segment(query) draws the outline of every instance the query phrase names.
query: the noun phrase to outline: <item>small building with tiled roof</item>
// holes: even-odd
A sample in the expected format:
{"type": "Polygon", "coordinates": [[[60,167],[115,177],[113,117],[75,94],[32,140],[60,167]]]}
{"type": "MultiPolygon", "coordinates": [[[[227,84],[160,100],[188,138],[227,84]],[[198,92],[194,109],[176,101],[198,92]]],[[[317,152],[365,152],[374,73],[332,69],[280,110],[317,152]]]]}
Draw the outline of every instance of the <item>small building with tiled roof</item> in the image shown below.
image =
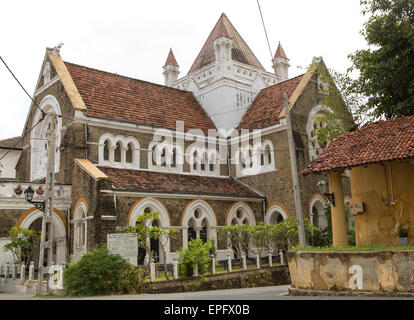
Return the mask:
{"type": "Polygon", "coordinates": [[[0,179],[15,179],[16,173],[15,167],[20,157],[22,150],[23,150],[22,145],[21,137],[19,135],[18,137],[14,137],[6,139],[0,140],[0,179]]]}
{"type": "MultiPolygon", "coordinates": [[[[408,230],[408,237],[414,239],[414,189],[412,183],[414,176],[414,115],[405,117],[397,117],[368,124],[360,128],[340,136],[333,140],[326,149],[315,159],[308,164],[301,174],[306,175],[318,173],[328,174],[331,191],[336,196],[341,193],[342,186],[335,177],[346,169],[350,169],[350,178],[356,236],[357,245],[398,245],[399,230],[403,229],[408,230]]],[[[338,206],[337,210],[343,210],[338,206]]]]}
{"type": "MultiPolygon", "coordinates": [[[[179,78],[179,61],[171,48],[162,67],[165,83],[161,85],[68,62],[63,59],[59,47],[47,48],[34,94],[23,132],[15,179],[0,185],[0,238],[6,237],[9,229],[14,226],[38,229],[41,213],[24,200],[24,189],[31,185],[38,200],[43,197],[49,146],[48,142],[51,117],[43,118],[43,112],[57,115],[55,161],[55,213],[53,217],[54,249],[48,253],[50,260],[60,263],[76,259],[88,250],[106,243],[108,234],[121,232],[125,227],[134,225],[139,215],[147,211],[160,213],[159,226],[165,229],[175,228],[180,231],[169,246],[166,255],[159,250],[159,243],[152,243],[160,262],[169,264],[176,255],[175,251],[187,246],[190,239],[215,240],[218,260],[224,260],[235,252],[215,230],[231,224],[277,223],[296,214],[285,116],[282,95],[287,92],[296,148],[296,157],[300,171],[322,150],[312,133],[314,122],[313,117],[328,109],[323,104],[324,95],[319,92],[317,65],[326,69],[321,59],[315,59],[307,72],[290,79],[288,73],[289,61],[280,43],[272,60],[276,73],[266,71],[226,15],[222,13],[185,77],[179,78]]],[[[300,178],[303,211],[317,227],[324,228],[327,222],[324,210],[326,199],[317,189],[315,174],[300,178]]]]}

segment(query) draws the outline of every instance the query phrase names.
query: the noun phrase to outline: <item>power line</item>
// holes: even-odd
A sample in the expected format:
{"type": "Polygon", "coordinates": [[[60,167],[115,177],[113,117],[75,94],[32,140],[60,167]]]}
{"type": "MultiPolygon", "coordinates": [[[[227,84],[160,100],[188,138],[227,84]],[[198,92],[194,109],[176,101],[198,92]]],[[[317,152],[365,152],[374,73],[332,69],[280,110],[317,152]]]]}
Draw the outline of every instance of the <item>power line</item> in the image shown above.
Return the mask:
{"type": "Polygon", "coordinates": [[[44,118],[46,114],[34,100],[25,89],[23,86],[11,70],[1,56],[0,55],[0,59],[6,67],[10,73],[20,86],[26,94],[40,111],[41,111],[42,115],[42,119],[44,118]]]}
{"type": "Polygon", "coordinates": [[[261,18],[265,34],[267,41],[268,46],[271,57],[272,59],[272,53],[268,37],[264,21],[261,9],[259,2],[259,0],[257,0],[257,2],[261,18]]]}

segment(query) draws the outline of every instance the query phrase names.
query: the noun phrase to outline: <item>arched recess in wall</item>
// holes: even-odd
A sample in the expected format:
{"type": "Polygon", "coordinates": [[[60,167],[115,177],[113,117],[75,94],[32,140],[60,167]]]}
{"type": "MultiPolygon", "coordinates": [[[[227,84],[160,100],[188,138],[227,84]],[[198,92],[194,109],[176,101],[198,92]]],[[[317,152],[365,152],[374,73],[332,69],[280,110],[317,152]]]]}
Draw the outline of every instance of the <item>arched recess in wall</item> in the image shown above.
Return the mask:
{"type": "Polygon", "coordinates": [[[264,222],[266,224],[275,225],[275,224],[283,222],[289,215],[289,214],[286,208],[282,203],[278,202],[274,202],[269,205],[265,215],[264,222]]]}
{"type": "Polygon", "coordinates": [[[354,225],[353,208],[353,202],[351,197],[347,196],[345,196],[344,201],[346,213],[347,214],[348,224],[351,227],[355,226],[354,225]]]}
{"type": "Polygon", "coordinates": [[[87,249],[87,221],[88,205],[84,199],[80,199],[76,204],[73,211],[73,216],[72,220],[74,232],[73,235],[74,236],[73,241],[73,251],[76,255],[85,253],[87,249]]]}
{"type": "Polygon", "coordinates": [[[308,138],[308,143],[309,157],[310,161],[316,158],[322,151],[324,146],[320,146],[317,141],[317,137],[314,135],[314,131],[316,128],[325,125],[322,123],[315,123],[315,117],[322,115],[328,112],[332,113],[332,110],[326,106],[322,104],[318,104],[312,108],[308,116],[306,127],[306,131],[308,138]]]}
{"type": "MultiPolygon", "coordinates": [[[[159,213],[157,221],[149,221],[150,225],[156,225],[162,229],[168,230],[171,224],[170,216],[166,207],[158,200],[151,197],[143,198],[136,201],[130,210],[127,220],[127,226],[133,226],[136,224],[138,216],[139,216],[145,213],[151,213],[155,212],[159,213]]],[[[170,243],[165,236],[161,236],[158,242],[152,240],[151,246],[159,257],[159,263],[171,263],[170,250],[170,243]],[[165,244],[166,258],[164,255],[162,248],[162,244],[165,244]]],[[[141,263],[148,264],[148,256],[145,257],[141,263]]]]}
{"type": "Polygon", "coordinates": [[[216,216],[213,209],[206,201],[200,200],[193,200],[188,204],[183,211],[181,219],[181,226],[184,226],[183,233],[183,247],[186,248],[188,247],[188,241],[194,238],[201,238],[205,241],[213,239],[215,244],[217,244],[217,235],[215,229],[218,223],[216,216]]]}
{"type": "Polygon", "coordinates": [[[311,198],[309,202],[309,214],[310,220],[313,225],[317,227],[321,230],[327,227],[328,225],[328,221],[325,212],[325,207],[327,202],[323,196],[319,194],[314,194],[311,198]]]}
{"type": "MultiPolygon", "coordinates": [[[[59,209],[54,209],[52,216],[52,238],[53,250],[56,254],[52,254],[52,261],[58,264],[64,264],[66,261],[66,245],[67,223],[66,219],[63,213],[58,210],[59,209]]],[[[43,213],[35,208],[31,208],[22,214],[18,220],[15,226],[20,227],[27,229],[31,229],[41,231],[41,224],[43,213]]],[[[33,254],[37,260],[39,247],[36,248],[38,249],[33,251],[33,254]]]]}
{"type": "MultiPolygon", "coordinates": [[[[30,177],[31,181],[43,178],[46,176],[46,171],[48,147],[48,143],[47,134],[50,127],[52,118],[46,115],[46,118],[39,123],[32,131],[30,135],[30,141],[31,149],[30,177]]],[[[47,113],[54,113],[58,115],[62,115],[59,103],[55,97],[51,95],[47,95],[42,100],[39,105],[42,110],[47,113]]],[[[60,153],[59,149],[61,140],[61,135],[62,121],[61,117],[57,117],[56,134],[55,167],[55,173],[59,172],[60,160],[60,153]]],[[[43,115],[41,111],[37,108],[33,117],[32,126],[39,122],[43,115]]]]}

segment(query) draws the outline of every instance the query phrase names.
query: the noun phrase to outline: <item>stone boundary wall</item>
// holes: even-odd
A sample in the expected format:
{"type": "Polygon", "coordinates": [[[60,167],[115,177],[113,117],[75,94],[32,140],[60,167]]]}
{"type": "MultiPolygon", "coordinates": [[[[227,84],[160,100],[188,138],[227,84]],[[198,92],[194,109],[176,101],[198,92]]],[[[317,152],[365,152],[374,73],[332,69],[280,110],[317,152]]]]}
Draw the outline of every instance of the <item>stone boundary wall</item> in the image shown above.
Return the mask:
{"type": "Polygon", "coordinates": [[[289,270],[287,265],[280,265],[282,266],[267,267],[263,267],[259,269],[229,272],[221,274],[209,275],[193,278],[187,278],[149,283],[146,288],[142,289],[141,293],[169,293],[182,292],[197,291],[241,288],[256,287],[279,285],[285,285],[290,284],[289,270]]]}
{"type": "Polygon", "coordinates": [[[288,253],[288,262],[292,287],[291,294],[306,295],[304,291],[308,291],[311,295],[322,292],[338,292],[358,294],[363,292],[410,293],[414,293],[414,250],[409,250],[405,251],[401,250],[391,251],[325,252],[292,251],[288,253]]]}
{"type": "MultiPolygon", "coordinates": [[[[12,279],[0,278],[0,293],[21,293],[25,294],[36,295],[37,285],[37,280],[32,280],[12,279]]],[[[42,295],[50,294],[47,289],[47,284],[44,280],[42,283],[42,295]]],[[[58,293],[57,290],[50,290],[51,293],[58,293]]]]}

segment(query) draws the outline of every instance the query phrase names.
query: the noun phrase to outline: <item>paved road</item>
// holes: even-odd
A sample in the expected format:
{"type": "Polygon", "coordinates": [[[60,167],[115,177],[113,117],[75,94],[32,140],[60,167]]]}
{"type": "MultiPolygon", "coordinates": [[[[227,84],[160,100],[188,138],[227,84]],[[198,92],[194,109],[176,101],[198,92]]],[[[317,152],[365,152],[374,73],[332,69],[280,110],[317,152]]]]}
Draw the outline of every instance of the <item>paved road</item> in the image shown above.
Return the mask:
{"type": "Polygon", "coordinates": [[[223,300],[283,300],[391,300],[414,300],[414,298],[369,297],[355,297],[343,296],[333,297],[327,296],[307,297],[289,296],[288,291],[289,285],[275,286],[253,288],[234,289],[218,290],[179,293],[159,294],[120,295],[85,297],[78,298],[76,297],[39,297],[21,294],[12,294],[0,293],[0,300],[85,300],[167,300],[208,300],[212,301],[223,300]]]}
{"type": "Polygon", "coordinates": [[[158,294],[119,295],[84,297],[79,298],[75,297],[39,297],[21,294],[16,294],[0,293],[0,300],[42,300],[46,299],[73,300],[266,300],[279,298],[288,294],[289,285],[285,285],[283,286],[277,286],[254,288],[237,289],[217,290],[180,293],[158,294]]]}

